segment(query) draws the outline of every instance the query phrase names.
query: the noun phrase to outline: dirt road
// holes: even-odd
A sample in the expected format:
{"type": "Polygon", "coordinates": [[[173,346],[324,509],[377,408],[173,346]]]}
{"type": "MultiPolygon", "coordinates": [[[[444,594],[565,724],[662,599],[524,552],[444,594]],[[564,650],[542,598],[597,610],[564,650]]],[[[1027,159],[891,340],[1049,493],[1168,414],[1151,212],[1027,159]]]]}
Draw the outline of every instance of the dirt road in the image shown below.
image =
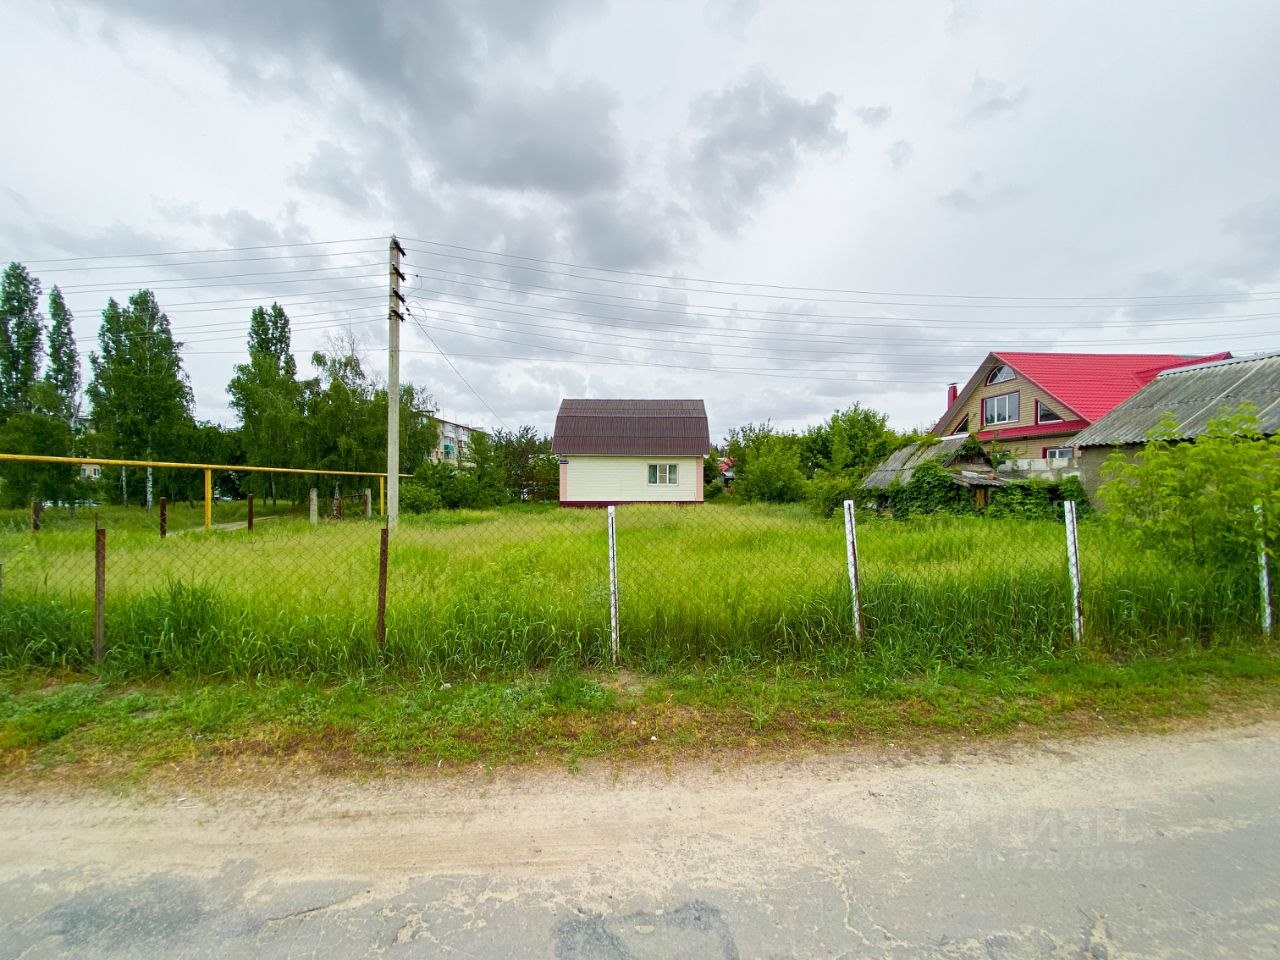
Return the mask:
{"type": "Polygon", "coordinates": [[[839,957],[1272,957],[1280,949],[1280,723],[1228,730],[906,757],[890,749],[726,769],[527,771],[349,784],[313,780],[240,790],[152,788],[139,796],[5,791],[0,802],[0,957],[357,956],[623,958],[839,957]]]}

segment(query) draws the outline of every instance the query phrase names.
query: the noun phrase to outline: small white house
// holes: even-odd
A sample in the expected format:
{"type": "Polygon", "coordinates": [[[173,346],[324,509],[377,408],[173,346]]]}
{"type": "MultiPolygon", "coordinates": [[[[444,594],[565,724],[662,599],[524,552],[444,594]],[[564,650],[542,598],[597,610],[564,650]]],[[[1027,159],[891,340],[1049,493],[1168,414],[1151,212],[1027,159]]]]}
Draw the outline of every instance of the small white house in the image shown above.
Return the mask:
{"type": "Polygon", "coordinates": [[[703,462],[711,447],[706,410],[702,400],[612,400],[566,399],[560,404],[551,449],[559,458],[560,504],[577,507],[632,503],[703,501],[703,462]]]}

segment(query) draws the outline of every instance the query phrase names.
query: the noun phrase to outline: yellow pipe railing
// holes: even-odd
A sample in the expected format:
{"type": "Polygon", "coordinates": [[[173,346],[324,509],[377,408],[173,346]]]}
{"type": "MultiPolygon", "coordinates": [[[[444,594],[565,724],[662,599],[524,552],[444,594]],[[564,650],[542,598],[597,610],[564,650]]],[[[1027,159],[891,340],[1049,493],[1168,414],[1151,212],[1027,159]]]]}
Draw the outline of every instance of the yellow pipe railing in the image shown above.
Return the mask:
{"type": "MultiPolygon", "coordinates": [[[[236,465],[195,463],[86,457],[71,457],[0,453],[0,461],[82,465],[163,468],[174,469],[199,469],[204,471],[204,527],[209,530],[212,525],[212,471],[217,470],[231,472],[280,473],[327,476],[353,476],[378,477],[380,515],[385,517],[385,496],[386,474],[378,472],[236,465]]],[[[401,478],[410,478],[412,474],[402,474],[401,478]]]]}

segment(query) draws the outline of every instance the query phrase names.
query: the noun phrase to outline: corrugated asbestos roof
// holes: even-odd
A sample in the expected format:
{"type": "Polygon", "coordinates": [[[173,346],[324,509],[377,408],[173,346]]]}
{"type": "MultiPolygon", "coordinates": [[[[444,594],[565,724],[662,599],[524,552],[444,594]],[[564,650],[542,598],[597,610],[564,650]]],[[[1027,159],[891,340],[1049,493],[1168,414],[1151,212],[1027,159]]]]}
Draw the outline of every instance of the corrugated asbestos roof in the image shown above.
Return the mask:
{"type": "Polygon", "coordinates": [[[1261,428],[1267,434],[1280,433],[1280,352],[1250,357],[1235,358],[1164,371],[1149,384],[1077,436],[1074,443],[1077,447],[1145,443],[1147,432],[1158,425],[1167,411],[1179,421],[1176,436],[1185,440],[1199,436],[1213,417],[1234,410],[1242,401],[1256,406],[1261,428]]]}
{"type": "Polygon", "coordinates": [[[968,440],[968,436],[957,436],[943,439],[936,443],[928,444],[914,443],[900,449],[892,454],[869,473],[862,483],[862,489],[880,489],[887,488],[897,481],[903,484],[909,483],[915,467],[926,461],[935,460],[945,464],[968,440]]]}
{"type": "Polygon", "coordinates": [[[661,455],[704,456],[710,451],[711,445],[705,406],[703,400],[616,400],[564,399],[559,409],[553,437],[552,450],[556,455],[577,454],[656,456],[661,455]]]}

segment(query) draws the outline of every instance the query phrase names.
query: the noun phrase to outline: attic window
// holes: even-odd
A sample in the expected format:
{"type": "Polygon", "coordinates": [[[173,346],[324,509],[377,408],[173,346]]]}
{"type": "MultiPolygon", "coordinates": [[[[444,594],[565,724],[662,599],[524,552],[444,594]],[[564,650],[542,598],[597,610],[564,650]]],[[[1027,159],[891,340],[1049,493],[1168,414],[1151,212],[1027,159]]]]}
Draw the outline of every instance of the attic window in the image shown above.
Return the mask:
{"type": "Polygon", "coordinates": [[[991,385],[1006,382],[1015,379],[1015,374],[1012,368],[1004,364],[1002,364],[992,369],[986,380],[986,385],[991,385]]]}
{"type": "Polygon", "coordinates": [[[952,435],[955,435],[969,432],[969,417],[967,413],[951,432],[952,435]]]}
{"type": "Polygon", "coordinates": [[[1063,422],[1063,418],[1054,411],[1042,403],[1037,400],[1037,422],[1042,424],[1063,422]]]}

